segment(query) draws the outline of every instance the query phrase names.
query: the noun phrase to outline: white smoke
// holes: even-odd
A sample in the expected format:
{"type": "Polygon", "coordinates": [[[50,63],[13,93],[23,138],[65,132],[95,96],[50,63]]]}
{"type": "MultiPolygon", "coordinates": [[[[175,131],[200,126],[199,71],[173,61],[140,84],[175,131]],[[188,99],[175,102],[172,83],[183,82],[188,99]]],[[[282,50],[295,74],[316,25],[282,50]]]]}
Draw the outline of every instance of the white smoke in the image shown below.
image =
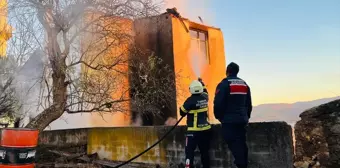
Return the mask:
{"type": "Polygon", "coordinates": [[[170,117],[165,121],[164,125],[168,126],[172,126],[176,124],[177,123],[177,119],[173,118],[174,117],[170,117]]]}
{"type": "Polygon", "coordinates": [[[43,61],[44,53],[38,49],[32,53],[27,62],[15,73],[13,83],[19,103],[20,107],[16,117],[22,118],[21,125],[25,125],[29,122],[30,118],[36,117],[41,111],[39,103],[40,93],[42,86],[42,82],[44,69],[44,65],[43,61]]]}
{"type": "MultiPolygon", "coordinates": [[[[40,49],[36,49],[23,64],[17,71],[13,76],[14,78],[13,87],[15,88],[17,97],[19,101],[19,108],[16,117],[21,118],[20,126],[24,126],[28,124],[30,120],[35,117],[45,109],[51,105],[52,101],[51,93],[48,93],[47,88],[51,89],[52,83],[51,74],[49,74],[51,71],[48,66],[48,57],[44,51],[40,49]]],[[[55,121],[51,123],[47,129],[64,129],[71,128],[88,127],[91,125],[88,121],[90,117],[90,114],[66,114],[65,114],[55,121]],[[79,122],[79,120],[86,121],[84,122],[79,122]]],[[[73,68],[74,74],[68,74],[72,76],[72,79],[77,79],[80,75],[80,65],[73,68]]],[[[76,59],[69,56],[67,62],[68,60],[68,64],[72,59],[76,59]]],[[[72,56],[76,55],[72,48],[72,56]]],[[[59,43],[62,43],[62,41],[58,39],[59,43]]],[[[63,34],[59,34],[58,37],[59,37],[63,34]]],[[[61,47],[65,47],[62,44],[61,47]]]]}
{"type": "Polygon", "coordinates": [[[141,113],[138,113],[136,117],[136,118],[131,125],[132,126],[142,126],[143,125],[143,121],[142,118],[141,113]]]}

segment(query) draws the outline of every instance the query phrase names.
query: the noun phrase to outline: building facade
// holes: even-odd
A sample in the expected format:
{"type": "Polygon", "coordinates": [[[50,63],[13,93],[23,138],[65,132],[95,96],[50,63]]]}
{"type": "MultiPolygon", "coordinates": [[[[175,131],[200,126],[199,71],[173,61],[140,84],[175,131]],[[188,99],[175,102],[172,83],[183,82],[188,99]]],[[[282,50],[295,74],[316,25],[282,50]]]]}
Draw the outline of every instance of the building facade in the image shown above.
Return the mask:
{"type": "MultiPolygon", "coordinates": [[[[176,91],[176,102],[172,102],[174,108],[164,112],[164,117],[162,121],[164,123],[167,118],[171,117],[176,119],[180,119],[179,108],[190,94],[188,88],[191,81],[200,77],[202,78],[206,85],[209,93],[209,118],[212,123],[217,122],[213,115],[213,100],[216,86],[225,76],[226,65],[225,61],[224,42],[222,31],[218,28],[212,27],[191,21],[187,19],[180,19],[169,13],[165,13],[160,15],[152,17],[139,19],[134,21],[135,37],[135,43],[139,46],[143,48],[152,50],[173,68],[176,78],[174,79],[176,84],[174,88],[176,91]]],[[[186,123],[183,119],[181,124],[186,123]]]]}
{"type": "MultiPolygon", "coordinates": [[[[188,88],[191,81],[201,76],[206,85],[209,93],[209,119],[214,124],[216,121],[213,115],[213,102],[215,89],[217,85],[225,76],[225,71],[226,67],[225,62],[224,44],[223,35],[220,29],[193,22],[187,19],[180,19],[168,13],[165,13],[157,16],[138,19],[133,21],[125,20],[125,26],[121,28],[127,31],[132,31],[133,40],[128,42],[142,49],[153,51],[155,55],[160,57],[164,62],[170,66],[174,73],[170,76],[176,76],[172,79],[175,84],[171,87],[176,91],[170,94],[176,98],[175,101],[170,102],[170,108],[163,109],[161,116],[145,115],[136,114],[132,109],[129,113],[97,114],[92,114],[90,119],[92,127],[123,126],[128,126],[141,120],[143,122],[136,125],[163,125],[169,118],[176,119],[180,119],[179,108],[190,94],[188,88]]],[[[132,86],[131,80],[124,78],[122,86],[132,86]]],[[[124,46],[111,48],[116,51],[124,50],[124,46]]],[[[114,53],[108,53],[109,57],[120,54],[114,53]]],[[[115,98],[120,94],[113,95],[115,98]]],[[[181,124],[185,124],[184,119],[181,124]]],[[[146,57],[140,59],[149,59],[146,57]]],[[[132,105],[130,102],[130,110],[132,105]]]]}

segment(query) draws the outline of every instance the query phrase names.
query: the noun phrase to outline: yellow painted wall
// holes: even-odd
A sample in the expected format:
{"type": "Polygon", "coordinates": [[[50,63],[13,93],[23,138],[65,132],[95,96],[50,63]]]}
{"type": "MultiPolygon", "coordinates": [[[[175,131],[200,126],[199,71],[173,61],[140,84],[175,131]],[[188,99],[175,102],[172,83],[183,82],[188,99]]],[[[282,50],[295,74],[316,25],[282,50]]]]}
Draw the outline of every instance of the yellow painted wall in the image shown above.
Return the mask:
{"type": "MultiPolygon", "coordinates": [[[[217,85],[225,76],[226,65],[225,61],[224,44],[223,35],[220,29],[210,27],[192,22],[188,20],[184,20],[187,27],[193,28],[205,31],[207,31],[208,35],[208,48],[210,59],[210,64],[202,67],[202,72],[201,77],[206,85],[209,93],[209,117],[211,122],[215,124],[216,120],[213,114],[213,102],[215,90],[217,85]]],[[[177,107],[180,107],[188,96],[190,96],[189,90],[188,90],[190,82],[195,79],[198,79],[192,67],[192,63],[190,59],[191,55],[189,50],[191,44],[190,39],[190,35],[191,34],[187,33],[180,20],[176,18],[172,18],[173,30],[173,40],[175,71],[181,73],[181,77],[176,78],[177,87],[176,89],[181,92],[177,98],[177,107]]],[[[185,124],[185,120],[182,120],[181,124],[185,124]]],[[[178,111],[178,113],[178,119],[180,116],[178,111]]]]}
{"type": "MultiPolygon", "coordinates": [[[[79,138],[79,136],[84,138],[87,136],[87,153],[92,154],[97,153],[100,158],[115,161],[126,161],[139,154],[152,145],[166,133],[171,128],[162,126],[154,127],[135,127],[113,128],[97,128],[87,129],[87,135],[83,130],[85,129],[66,131],[67,137],[75,136],[70,142],[64,139],[60,131],[54,139],[51,135],[56,133],[52,133],[45,132],[42,139],[51,139],[50,142],[54,141],[53,145],[63,146],[64,145],[84,145],[86,141],[76,142],[72,142],[72,140],[79,138]]],[[[250,155],[253,156],[252,160],[263,165],[274,165],[273,168],[278,167],[289,167],[293,150],[291,126],[283,122],[269,122],[267,123],[251,123],[248,127],[256,132],[249,133],[248,144],[250,144],[249,151],[250,155]],[[283,166],[282,158],[287,163],[283,166]]],[[[134,167],[138,167],[139,163],[148,163],[154,165],[158,164],[162,167],[175,167],[180,164],[185,164],[185,145],[186,141],[185,137],[186,127],[182,126],[176,128],[158,144],[149,151],[132,162],[136,163],[134,167]]],[[[228,148],[223,143],[223,138],[220,133],[221,127],[216,125],[212,127],[213,135],[211,149],[210,151],[212,155],[211,162],[216,163],[216,167],[232,167],[233,158],[229,151],[227,152],[228,148]]],[[[130,167],[129,164],[123,167],[130,167]]],[[[199,160],[195,159],[199,165],[199,160]]]]}
{"type": "Polygon", "coordinates": [[[8,25],[7,20],[7,0],[0,0],[0,57],[2,56],[6,56],[7,44],[7,40],[12,37],[11,27],[8,25]]]}
{"type": "MultiPolygon", "coordinates": [[[[108,129],[102,128],[90,129],[88,136],[88,144],[87,149],[88,154],[98,153],[99,159],[105,159],[117,161],[125,161],[139,154],[152,145],[156,142],[159,138],[157,134],[157,129],[149,129],[152,127],[147,127],[136,129],[129,127],[125,127],[123,128],[118,128],[114,129],[110,128],[108,129]]],[[[159,144],[146,153],[132,162],[155,163],[166,163],[166,148],[161,144],[159,144]]]]}

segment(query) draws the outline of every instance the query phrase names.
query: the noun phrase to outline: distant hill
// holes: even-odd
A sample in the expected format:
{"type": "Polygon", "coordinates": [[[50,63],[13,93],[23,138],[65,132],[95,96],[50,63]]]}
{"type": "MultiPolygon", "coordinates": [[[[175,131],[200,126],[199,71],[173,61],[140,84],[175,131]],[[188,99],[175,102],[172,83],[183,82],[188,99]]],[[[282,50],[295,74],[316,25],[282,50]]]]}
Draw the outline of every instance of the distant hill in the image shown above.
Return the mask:
{"type": "Polygon", "coordinates": [[[310,108],[329,102],[338,99],[340,99],[340,97],[334,97],[330,98],[326,98],[303,102],[298,102],[290,104],[281,103],[275,104],[264,104],[256,106],[253,109],[251,121],[252,122],[274,121],[284,121],[292,125],[293,125],[297,122],[296,121],[300,120],[299,115],[304,111],[310,108]]]}

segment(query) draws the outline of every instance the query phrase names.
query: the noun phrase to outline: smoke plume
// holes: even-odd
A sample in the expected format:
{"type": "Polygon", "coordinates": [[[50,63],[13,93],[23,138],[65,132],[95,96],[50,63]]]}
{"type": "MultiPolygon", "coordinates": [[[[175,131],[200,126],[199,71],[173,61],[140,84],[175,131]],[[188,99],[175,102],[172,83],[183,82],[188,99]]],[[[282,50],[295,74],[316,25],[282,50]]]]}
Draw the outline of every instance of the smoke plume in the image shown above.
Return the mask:
{"type": "Polygon", "coordinates": [[[14,87],[16,91],[17,96],[19,100],[21,108],[19,110],[18,117],[22,119],[21,125],[25,125],[29,122],[30,118],[36,117],[41,111],[39,104],[40,91],[41,87],[41,83],[43,75],[43,70],[44,66],[43,59],[44,55],[43,51],[38,49],[32,53],[28,60],[19,70],[14,76],[14,87]]]}

